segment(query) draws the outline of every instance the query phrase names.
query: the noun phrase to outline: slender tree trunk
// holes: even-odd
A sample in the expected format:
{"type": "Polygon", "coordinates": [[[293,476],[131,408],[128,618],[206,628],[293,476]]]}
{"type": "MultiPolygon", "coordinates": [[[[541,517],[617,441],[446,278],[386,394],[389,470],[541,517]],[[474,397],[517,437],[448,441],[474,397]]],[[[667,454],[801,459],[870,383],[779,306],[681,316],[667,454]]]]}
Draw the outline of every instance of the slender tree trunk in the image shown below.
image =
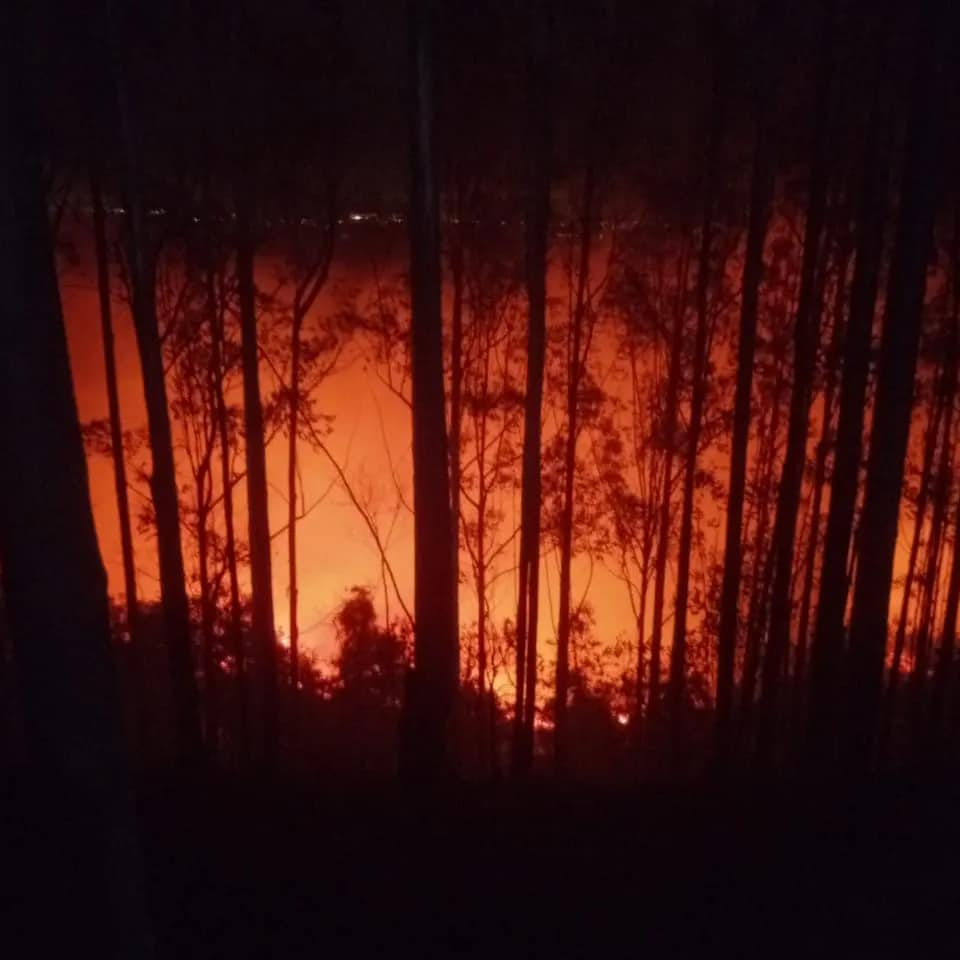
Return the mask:
{"type": "Polygon", "coordinates": [[[791,712],[793,717],[800,717],[806,677],[807,646],[814,579],[820,542],[822,499],[825,485],[828,454],[831,447],[833,410],[839,364],[845,324],[844,307],[849,250],[845,242],[840,255],[833,311],[834,319],[830,345],[825,360],[826,367],[821,416],[821,432],[816,452],[810,520],[811,526],[804,568],[798,627],[795,674],[792,686],[795,701],[791,712]]]}
{"type": "MultiPolygon", "coordinates": [[[[931,744],[935,757],[942,752],[946,726],[945,722],[949,695],[953,687],[954,657],[956,638],[958,603],[960,599],[960,505],[958,505],[954,533],[954,546],[947,592],[943,628],[938,656],[934,669],[931,709],[931,744]]],[[[954,213],[954,221],[951,282],[952,306],[950,337],[954,354],[951,359],[960,368],[960,203],[954,213]]],[[[944,499],[948,499],[952,478],[948,478],[944,499]]]]}
{"type": "Polygon", "coordinates": [[[225,530],[225,552],[228,569],[230,598],[229,617],[229,645],[235,660],[238,737],[240,758],[247,759],[250,747],[249,712],[245,653],[234,520],[233,487],[229,422],[224,387],[226,372],[226,344],[224,314],[217,292],[213,268],[208,271],[208,302],[210,311],[214,400],[220,458],[222,495],[225,530]]]}
{"type": "Polygon", "coordinates": [[[262,405],[260,396],[253,238],[251,184],[249,178],[243,177],[237,197],[236,265],[240,311],[249,537],[252,597],[252,629],[257,655],[259,721],[257,735],[258,755],[268,768],[276,759],[278,728],[278,677],[274,619],[265,449],[262,405]]]}
{"type": "Polygon", "coordinates": [[[541,464],[542,406],[546,341],[546,277],[550,204],[550,167],[551,137],[549,95],[549,4],[532,2],[528,21],[528,99],[530,142],[528,194],[526,200],[526,286],[528,302],[528,342],[521,489],[521,530],[518,610],[516,626],[517,662],[516,668],[517,688],[513,750],[513,772],[520,776],[527,775],[532,767],[537,670],[537,645],[540,561],[541,464]]]}
{"type": "Polygon", "coordinates": [[[299,734],[299,645],[297,540],[298,464],[298,442],[300,398],[301,337],[304,314],[300,304],[294,303],[291,337],[291,369],[289,394],[287,496],[288,515],[287,522],[289,598],[290,711],[288,736],[291,749],[296,750],[296,740],[299,734]]]}
{"type": "Polygon", "coordinates": [[[721,67],[715,52],[703,173],[704,192],[697,283],[697,318],[692,376],[690,413],[684,474],[674,624],[667,697],[667,710],[673,743],[679,745],[682,739],[682,720],[686,665],[687,618],[697,459],[707,387],[706,377],[709,325],[708,317],[714,209],[719,156],[723,131],[723,100],[721,67]]]}
{"type": "Polygon", "coordinates": [[[567,425],[564,453],[564,483],[561,522],[559,605],[555,693],[554,744],[555,769],[558,774],[565,772],[567,745],[567,704],[569,692],[569,666],[571,627],[571,606],[574,509],[577,437],[579,432],[578,410],[581,379],[586,366],[586,357],[582,357],[591,246],[595,172],[591,163],[585,174],[580,251],[574,308],[568,340],[567,425]]]}
{"type": "Polygon", "coordinates": [[[637,635],[637,654],[635,684],[635,709],[632,732],[635,746],[638,750],[642,746],[644,727],[644,709],[646,637],[647,608],[649,592],[649,554],[645,554],[642,566],[639,605],[636,623],[637,635]]]}
{"type": "Polygon", "coordinates": [[[656,729],[659,722],[662,643],[667,565],[670,539],[673,469],[684,332],[685,306],[687,286],[687,255],[684,249],[678,273],[678,290],[670,348],[670,354],[664,411],[663,431],[664,453],[661,496],[659,507],[658,531],[652,616],[650,682],[650,694],[648,708],[648,722],[656,729]]]}
{"type": "Polygon", "coordinates": [[[452,547],[453,579],[454,583],[453,616],[458,635],[460,630],[459,595],[460,567],[460,548],[461,490],[462,463],[461,458],[463,405],[462,401],[463,375],[463,310],[465,239],[462,187],[458,174],[455,183],[455,213],[454,240],[450,258],[451,264],[452,297],[451,312],[451,339],[450,444],[449,449],[450,469],[452,547]]]}
{"type": "MultiPolygon", "coordinates": [[[[486,529],[487,493],[486,474],[487,424],[487,411],[485,407],[474,418],[475,424],[477,475],[479,479],[477,497],[477,523],[476,584],[478,609],[477,622],[478,684],[477,721],[478,725],[478,755],[481,771],[486,773],[487,765],[484,746],[486,739],[486,712],[484,702],[486,687],[487,655],[487,617],[486,596],[487,586],[486,529]]],[[[481,389],[481,398],[489,398],[489,380],[491,351],[490,334],[487,333],[484,354],[484,365],[481,389]]]]}
{"type": "MultiPolygon", "coordinates": [[[[941,405],[944,411],[939,461],[933,493],[933,510],[922,593],[923,598],[920,620],[916,634],[916,650],[911,678],[910,703],[910,729],[914,748],[919,749],[925,746],[925,738],[929,731],[924,722],[924,695],[927,689],[937,590],[941,577],[942,548],[954,465],[954,446],[953,425],[957,388],[958,362],[958,346],[956,338],[956,317],[954,317],[950,336],[941,394],[941,405]]],[[[895,675],[892,670],[888,684],[888,702],[883,720],[885,732],[889,724],[889,719],[895,708],[895,675]]]]}
{"type": "Polygon", "coordinates": [[[118,87],[127,169],[128,253],[133,295],[132,310],[140,358],[152,460],[150,486],[156,520],[162,609],[171,668],[178,750],[183,761],[193,763],[199,759],[202,751],[198,698],[191,640],[191,630],[182,552],[177,483],[162,353],[155,302],[155,255],[146,225],[144,201],[140,188],[138,151],[126,92],[121,80],[118,87]]]}
{"type": "Polygon", "coordinates": [[[753,551],[753,579],[748,610],[746,642],[741,690],[739,728],[741,734],[745,731],[753,714],[755,689],[760,658],[762,638],[766,623],[766,612],[772,575],[772,550],[767,551],[767,532],[770,521],[770,504],[775,466],[778,434],[782,407],[782,391],[785,386],[781,358],[777,358],[777,369],[774,387],[766,455],[760,486],[753,551]]]}
{"type": "Polygon", "coordinates": [[[876,79],[861,167],[856,233],[856,260],[852,282],[849,318],[843,347],[843,366],[831,487],[820,574],[820,587],[810,662],[810,676],[807,716],[807,755],[812,765],[831,766],[834,758],[839,689],[838,681],[844,650],[844,623],[850,579],[848,566],[856,508],[874,312],[882,254],[885,193],[880,141],[881,105],[878,93],[882,59],[878,55],[876,79]]]}
{"type": "Polygon", "coordinates": [[[765,77],[759,77],[760,103],[757,116],[750,189],[750,211],[743,272],[737,358],[737,368],[726,519],[723,574],[721,586],[716,703],[716,747],[721,764],[730,760],[733,744],[733,712],[734,672],[739,622],[739,609],[742,557],[743,514],[759,295],[764,266],[763,257],[773,185],[772,153],[767,113],[771,93],[765,86],[765,77]]]}
{"type": "Polygon", "coordinates": [[[114,341],[108,255],[103,202],[98,173],[92,170],[90,180],[94,225],[94,232],[103,351],[107,392],[114,480],[119,516],[123,565],[127,627],[132,643],[136,640],[138,605],[133,541],[127,485],[114,341]]]}
{"type": "Polygon", "coordinates": [[[948,727],[948,715],[951,709],[955,678],[955,654],[957,643],[957,624],[960,605],[960,504],[958,504],[954,519],[954,542],[939,654],[935,669],[932,702],[932,717],[934,745],[938,752],[942,752],[948,727]]]}
{"type": "Polygon", "coordinates": [[[794,331],[794,366],[786,450],[781,472],[773,534],[774,570],[770,603],[770,629],[764,657],[757,747],[759,761],[766,765],[772,760],[778,729],[779,694],[783,668],[789,648],[791,613],[791,587],[796,529],[806,456],[810,403],[819,334],[816,274],[826,209],[828,179],[827,135],[833,60],[832,42],[834,3],[826,0],[821,15],[825,18],[815,108],[815,125],[800,284],[794,331]]]}
{"type": "Polygon", "coordinates": [[[881,692],[889,603],[899,507],[911,411],[914,378],[939,175],[944,92],[940,89],[940,45],[943,41],[932,2],[921,11],[923,42],[918,45],[918,69],[906,148],[898,229],[891,263],[861,528],[851,623],[849,684],[847,703],[850,711],[848,765],[863,770],[871,765],[881,692]]]}
{"type": "Polygon", "coordinates": [[[104,363],[107,391],[112,460],[120,529],[125,598],[126,624],[131,646],[138,732],[141,749],[145,747],[147,734],[142,701],[144,678],[138,626],[138,600],[132,528],[127,484],[122,425],[117,377],[112,311],[108,252],[103,201],[98,169],[94,167],[89,175],[94,225],[94,237],[104,363]]]}
{"type": "MultiPolygon", "coordinates": [[[[56,863],[35,865],[56,885],[65,870],[70,891],[63,922],[96,955],[151,957],[154,951],[147,918],[143,874],[122,735],[118,694],[112,656],[106,576],[97,544],[85,458],[74,393],[38,155],[30,138],[31,123],[20,39],[19,3],[0,11],[0,207],[0,405],[0,561],[5,612],[15,656],[29,752],[40,779],[39,799],[49,801],[51,816],[45,820],[56,863]]],[[[33,930],[34,949],[40,954],[48,952],[44,930],[33,930]]]]}
{"type": "Polygon", "coordinates": [[[198,479],[197,490],[198,556],[204,689],[205,742],[209,756],[215,757],[219,749],[219,713],[218,702],[219,690],[218,675],[219,669],[216,658],[214,628],[214,609],[210,586],[209,565],[208,496],[209,466],[198,479]]]}
{"type": "Polygon", "coordinates": [[[923,453],[908,563],[892,657],[881,736],[881,747],[885,746],[888,728],[897,695],[910,615],[911,602],[919,568],[920,549],[922,544],[929,498],[936,461],[937,448],[944,408],[943,403],[943,383],[948,374],[947,367],[941,366],[938,371],[935,390],[931,402],[931,408],[923,445],[923,453]]]}
{"type": "MultiPolygon", "coordinates": [[[[487,653],[487,624],[486,607],[487,569],[485,553],[485,520],[486,498],[482,480],[479,492],[479,503],[477,527],[477,560],[476,585],[478,609],[477,630],[478,682],[477,725],[478,739],[478,756],[481,773],[485,774],[489,768],[485,746],[487,742],[486,728],[487,724],[485,700],[486,695],[487,653]]],[[[483,475],[481,467],[480,472],[481,479],[483,475]]]]}
{"type": "Polygon", "coordinates": [[[459,677],[458,640],[453,608],[454,580],[448,454],[444,396],[441,300],[440,236],[433,141],[433,4],[432,0],[410,0],[411,126],[411,205],[409,227],[411,273],[415,583],[415,665],[406,704],[407,720],[404,762],[407,772],[422,779],[440,776],[451,768],[452,725],[459,677]]]}

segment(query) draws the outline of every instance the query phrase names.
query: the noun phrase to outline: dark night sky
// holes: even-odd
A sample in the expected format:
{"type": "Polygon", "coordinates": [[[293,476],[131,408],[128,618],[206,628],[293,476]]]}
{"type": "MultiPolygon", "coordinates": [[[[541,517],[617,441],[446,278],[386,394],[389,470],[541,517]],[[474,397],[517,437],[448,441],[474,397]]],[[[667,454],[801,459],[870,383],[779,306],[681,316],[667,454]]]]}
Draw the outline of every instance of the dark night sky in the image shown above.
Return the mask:
{"type": "MultiPolygon", "coordinates": [[[[226,5],[180,0],[168,4],[114,3],[118,57],[125,69],[151,188],[166,193],[206,175],[226,182],[239,158],[257,157],[265,199],[302,202],[326,177],[336,178],[350,206],[402,209],[406,182],[406,5],[398,0],[252,0],[226,5]]],[[[709,18],[706,0],[682,0],[660,5],[611,0],[557,3],[553,48],[554,181],[560,185],[579,174],[589,150],[600,155],[608,197],[622,192],[670,210],[695,196],[707,98],[709,18]]],[[[438,147],[443,171],[455,160],[499,189],[508,208],[515,207],[522,186],[526,126],[524,88],[524,4],[511,0],[439,4],[437,81],[438,147]]],[[[788,171],[806,162],[818,33],[815,5],[792,0],[775,3],[765,40],[755,41],[750,0],[729,0],[722,9],[720,43],[726,66],[726,182],[742,182],[746,176],[752,124],[751,78],[758,65],[778,79],[777,136],[781,170],[788,171]]],[[[104,1],[89,5],[38,4],[33,7],[32,84],[41,102],[41,130],[56,169],[78,165],[95,143],[109,168],[119,153],[119,137],[104,45],[104,1]]],[[[841,0],[838,65],[842,94],[835,103],[834,138],[837,156],[854,149],[867,91],[862,77],[871,24],[864,0],[841,0]]],[[[906,89],[911,13],[902,9],[890,26],[889,82],[895,90],[906,89]]]]}

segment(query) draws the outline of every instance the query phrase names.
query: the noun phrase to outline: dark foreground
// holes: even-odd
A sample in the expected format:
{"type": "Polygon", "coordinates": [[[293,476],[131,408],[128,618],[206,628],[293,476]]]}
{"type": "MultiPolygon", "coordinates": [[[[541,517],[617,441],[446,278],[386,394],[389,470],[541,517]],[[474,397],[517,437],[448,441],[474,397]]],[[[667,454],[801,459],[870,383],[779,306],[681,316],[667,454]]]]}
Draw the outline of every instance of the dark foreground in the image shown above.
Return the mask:
{"type": "MultiPolygon", "coordinates": [[[[189,783],[160,778],[141,780],[138,791],[153,927],[162,957],[550,956],[639,957],[648,946],[667,956],[737,955],[759,949],[780,954],[836,955],[854,937],[844,956],[915,954],[928,942],[942,956],[956,956],[960,938],[960,790],[954,785],[916,789],[906,782],[873,784],[867,789],[652,787],[621,789],[533,787],[522,792],[460,787],[426,798],[383,783],[334,787],[321,783],[278,781],[270,791],[256,783],[219,776],[189,783]]],[[[17,778],[4,787],[2,818],[3,919],[0,956],[87,956],[85,939],[98,928],[77,847],[55,840],[50,818],[71,817],[63,798],[38,797],[17,778]]]]}

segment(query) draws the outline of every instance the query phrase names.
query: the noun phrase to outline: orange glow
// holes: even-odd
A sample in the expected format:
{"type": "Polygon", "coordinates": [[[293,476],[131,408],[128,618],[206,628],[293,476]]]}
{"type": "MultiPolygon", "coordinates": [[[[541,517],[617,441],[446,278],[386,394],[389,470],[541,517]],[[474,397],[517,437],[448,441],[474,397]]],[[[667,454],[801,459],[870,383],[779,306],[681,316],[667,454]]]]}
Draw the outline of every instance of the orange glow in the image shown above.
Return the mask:
{"type": "MultiPolygon", "coordinates": [[[[408,508],[398,500],[397,485],[406,504],[412,499],[409,408],[389,390],[366,362],[357,355],[315,392],[316,407],[333,418],[333,430],[327,442],[355,490],[370,506],[384,532],[387,553],[406,604],[413,608],[412,521],[408,508]]],[[[325,666],[335,652],[334,614],[349,589],[358,584],[371,588],[380,618],[403,613],[391,588],[385,597],[383,572],[375,543],[325,457],[302,441],[300,451],[305,503],[321,502],[298,523],[301,647],[325,666]]],[[[80,263],[61,268],[61,287],[80,421],[107,417],[96,286],[91,262],[81,242],[80,263]]],[[[594,616],[593,634],[606,645],[621,637],[633,646],[637,628],[627,592],[612,566],[580,554],[573,559],[573,588],[575,603],[587,589],[594,616]]],[[[105,456],[88,457],[94,514],[112,596],[122,595],[122,565],[112,470],[105,456]]],[[[113,291],[119,386],[124,430],[138,430],[146,425],[135,338],[129,312],[113,291]]],[[[544,700],[552,684],[558,571],[556,553],[544,542],[541,575],[540,651],[546,666],[540,674],[540,700],[544,700]]],[[[515,544],[502,557],[488,597],[489,623],[497,626],[516,615],[515,544]]],[[[279,435],[268,447],[269,506],[273,530],[280,530],[286,519],[285,487],[287,446],[279,435]]],[[[273,544],[275,617],[281,644],[289,647],[286,538],[277,535],[273,544]]],[[[333,311],[346,286],[369,291],[373,278],[367,271],[339,265],[314,310],[333,311]]],[[[724,500],[700,493],[698,507],[703,513],[704,556],[721,556],[724,500]]],[[[141,532],[135,542],[139,594],[145,601],[158,598],[155,543],[141,532]]],[[[891,606],[894,619],[899,613],[912,519],[902,514],[891,606]]],[[[461,630],[476,622],[477,604],[466,553],[461,551],[461,630]]],[[[549,280],[560,319],[566,295],[562,270],[554,263],[549,280]]],[[[726,481],[726,438],[723,445],[712,447],[702,458],[726,481]]],[[[258,262],[258,282],[263,289],[275,288],[278,265],[261,258],[258,262]]],[[[238,535],[246,531],[245,487],[241,482],[234,493],[238,535]]],[[[495,686],[501,695],[513,699],[513,665],[496,675],[495,686]]],[[[613,357],[613,343],[599,338],[594,348],[599,370],[613,357]]],[[[673,564],[668,567],[665,655],[669,656],[673,564]]],[[[508,525],[519,523],[518,491],[502,504],[508,525]]],[[[561,427],[546,406],[545,442],[561,427]]],[[[819,433],[817,399],[811,412],[810,436],[819,433]]],[[[725,347],[714,358],[720,367],[734,362],[725,347]]],[[[635,653],[622,657],[623,670],[633,673],[635,653]]],[[[702,584],[704,573],[696,556],[692,576],[702,584]]],[[[189,577],[194,561],[186,538],[185,559],[189,577]]],[[[143,497],[134,493],[130,502],[135,516],[143,497]]],[[[248,588],[248,572],[241,567],[241,587],[248,588]]],[[[267,367],[262,372],[264,387],[271,381],[267,367]]],[[[239,403],[238,387],[228,401],[239,403]]],[[[650,607],[648,603],[646,635],[650,629],[650,607]]],[[[914,423],[915,436],[923,425],[914,423]]]]}

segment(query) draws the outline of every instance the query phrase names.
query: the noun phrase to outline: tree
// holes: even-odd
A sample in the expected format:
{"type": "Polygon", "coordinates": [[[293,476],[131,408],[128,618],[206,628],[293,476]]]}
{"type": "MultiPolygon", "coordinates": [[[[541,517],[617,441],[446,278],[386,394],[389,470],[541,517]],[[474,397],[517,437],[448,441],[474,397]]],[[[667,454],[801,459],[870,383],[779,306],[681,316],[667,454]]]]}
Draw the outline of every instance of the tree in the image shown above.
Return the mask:
{"type": "Polygon", "coordinates": [[[717,748],[722,761],[729,759],[733,743],[733,705],[735,660],[739,627],[739,605],[742,559],[742,529],[759,293],[764,269],[763,259],[773,182],[773,163],[770,124],[773,77],[761,68],[755,81],[756,114],[750,192],[748,229],[744,262],[737,354],[737,372],[730,460],[730,475],[726,519],[724,561],[718,632],[718,661],[716,707],[717,748]]]}
{"type": "Polygon", "coordinates": [[[564,442],[562,511],[560,521],[560,572],[555,695],[554,706],[554,756],[557,772],[564,772],[567,730],[566,719],[570,667],[569,663],[571,631],[571,570],[574,548],[574,507],[577,442],[580,430],[579,405],[597,313],[590,303],[590,258],[594,227],[595,183],[596,169],[591,159],[585,172],[580,226],[579,253],[575,284],[576,288],[567,341],[566,384],[566,429],[564,442]]]}
{"type": "Polygon", "coordinates": [[[0,91],[0,243],[5,254],[0,260],[0,441],[0,554],[5,615],[12,637],[31,758],[42,777],[42,794],[70,806],[70,818],[49,820],[55,846],[76,869],[79,936],[102,936],[101,953],[150,957],[153,951],[144,902],[144,885],[122,739],[109,624],[106,577],[97,542],[40,171],[25,70],[20,3],[0,14],[0,54],[4,63],[0,91]]]}
{"type": "Polygon", "coordinates": [[[812,501],[810,507],[810,528],[803,568],[803,578],[797,632],[796,660],[793,683],[794,704],[792,712],[794,718],[800,717],[807,676],[806,666],[810,617],[813,604],[812,599],[815,573],[819,556],[823,493],[826,485],[827,463],[833,437],[834,402],[845,330],[845,311],[850,244],[845,235],[837,239],[835,255],[837,261],[834,293],[832,331],[824,358],[824,381],[822,398],[820,435],[815,454],[812,501]]]}
{"type": "MultiPolygon", "coordinates": [[[[217,292],[216,270],[210,261],[212,249],[202,250],[196,263],[188,241],[181,257],[176,258],[158,281],[158,288],[169,286],[168,275],[175,274],[173,284],[180,292],[158,298],[162,304],[173,303],[173,310],[162,309],[166,322],[165,352],[172,390],[171,411],[179,427],[178,455],[189,471],[189,484],[183,484],[180,509],[182,526],[195,545],[195,567],[191,570],[190,583],[194,586],[199,617],[203,682],[203,710],[207,749],[212,756],[221,750],[224,719],[221,685],[222,661],[219,632],[220,588],[224,574],[236,565],[236,542],[225,546],[216,525],[216,507],[222,498],[231,496],[232,470],[222,476],[226,486],[216,492],[216,458],[222,442],[222,381],[224,374],[220,349],[221,304],[223,291],[217,292]]],[[[238,671],[245,657],[235,638],[230,651],[237,658],[238,671]]],[[[237,609],[230,618],[240,616],[237,609]]]]}
{"type": "Polygon", "coordinates": [[[328,279],[334,255],[337,219],[334,189],[330,186],[327,193],[324,225],[316,251],[309,256],[303,256],[305,245],[302,237],[294,237],[294,274],[290,342],[290,379],[286,389],[288,418],[286,427],[288,435],[287,484],[288,517],[287,524],[289,592],[290,683],[293,714],[291,721],[291,734],[296,736],[300,653],[299,646],[297,541],[299,468],[298,461],[298,443],[302,427],[300,418],[314,422],[310,394],[331,371],[339,354],[336,335],[324,330],[304,342],[304,325],[328,279]]]}
{"type": "Polygon", "coordinates": [[[689,264],[689,237],[685,234],[681,242],[681,248],[677,265],[677,284],[669,351],[669,369],[665,390],[664,410],[661,427],[664,450],[659,510],[659,528],[657,538],[651,643],[649,714],[651,725],[658,722],[660,713],[661,659],[668,556],[671,537],[674,478],[673,462],[675,457],[681,371],[687,301],[689,264]]]}
{"type": "Polygon", "coordinates": [[[813,139],[799,291],[794,330],[793,378],[786,450],[780,477],[773,535],[774,566],[770,607],[770,630],[763,663],[758,752],[760,763],[770,763],[776,737],[777,712],[783,665],[789,649],[791,614],[791,588],[796,528],[806,455],[810,403],[820,328],[819,307],[817,293],[817,270],[829,182],[828,143],[830,93],[834,63],[833,41],[835,9],[834,0],[825,0],[819,13],[822,18],[813,139]]]}
{"type": "MultiPolygon", "coordinates": [[[[955,519],[953,552],[950,567],[941,637],[937,659],[935,663],[931,704],[930,726],[931,744],[935,755],[942,751],[947,716],[954,684],[956,637],[958,609],[960,605],[960,526],[955,519]]],[[[960,350],[957,342],[960,337],[960,205],[954,210],[950,282],[950,329],[951,363],[956,367],[960,350]]],[[[946,446],[950,445],[949,435],[945,433],[946,446]]],[[[951,480],[944,475],[944,481],[948,486],[951,480]]],[[[958,388],[954,382],[953,391],[958,388]]]]}
{"type": "MultiPolygon", "coordinates": [[[[513,572],[501,563],[511,552],[518,530],[504,527],[509,516],[507,501],[514,495],[520,453],[517,442],[523,414],[523,399],[521,387],[522,342],[525,326],[522,292],[509,249],[505,250],[502,230],[478,226],[470,229],[470,241],[463,251],[463,289],[460,374],[462,381],[459,438],[462,448],[457,458],[457,474],[460,485],[460,541],[467,555],[477,600],[476,643],[476,747],[479,770],[483,775],[494,768],[497,703],[494,685],[497,671],[496,642],[500,638],[490,615],[490,603],[495,581],[513,572]]],[[[465,683],[469,684],[471,663],[467,657],[465,683]]],[[[484,194],[487,205],[494,199],[484,194]]]]}
{"type": "Polygon", "coordinates": [[[249,538],[252,597],[252,626],[258,659],[259,713],[258,748],[262,760],[269,765],[275,761],[278,731],[278,672],[274,618],[263,411],[259,382],[259,363],[252,213],[252,180],[247,176],[241,180],[237,194],[236,266],[240,314],[249,538]]]}
{"type": "Polygon", "coordinates": [[[914,376],[941,158],[943,91],[940,85],[942,28],[935,4],[925,4],[920,14],[921,41],[917,47],[917,74],[912,94],[911,111],[902,179],[899,220],[890,269],[868,464],[850,630],[850,663],[847,694],[849,713],[846,745],[849,764],[856,769],[865,770],[872,762],[887,636],[887,623],[898,514],[910,418],[914,376]]]}
{"type": "Polygon", "coordinates": [[[762,314],[766,320],[764,359],[756,364],[755,379],[759,386],[760,410],[770,412],[761,419],[757,432],[757,449],[753,482],[748,492],[753,513],[753,540],[750,555],[750,578],[739,708],[738,734],[742,736],[750,732],[754,716],[755,694],[768,620],[768,604],[773,576],[775,554],[771,533],[771,501],[775,502],[777,468],[783,444],[780,427],[783,414],[783,400],[789,386],[788,375],[789,345],[791,337],[791,321],[795,313],[798,264],[794,255],[791,237],[793,231],[789,216],[779,216],[772,224],[771,255],[765,291],[767,295],[762,314]]]}
{"type": "Polygon", "coordinates": [[[513,754],[513,771],[520,776],[528,774],[532,766],[534,717],[536,692],[540,551],[542,401],[546,350],[546,276],[550,207],[551,121],[549,91],[549,68],[552,7],[546,0],[532,0],[526,11],[527,73],[527,108],[529,112],[529,144],[525,231],[526,235],[525,269],[528,307],[527,373],[521,482],[521,524],[516,631],[516,693],[513,754]]]}
{"type": "Polygon", "coordinates": [[[239,581],[238,540],[235,528],[233,489],[237,480],[233,466],[236,434],[236,417],[226,402],[226,387],[228,375],[238,367],[237,347],[228,340],[226,324],[228,300],[222,257],[218,257],[210,236],[206,272],[206,307],[209,315],[211,350],[211,373],[220,461],[222,500],[225,536],[224,545],[229,578],[229,647],[233,654],[237,685],[238,723],[238,744],[241,757],[247,759],[250,748],[250,729],[247,674],[247,661],[239,581]]]}
{"type": "Polygon", "coordinates": [[[829,765],[835,757],[837,711],[844,636],[843,630],[849,587],[848,568],[862,454],[864,418],[873,324],[883,245],[886,192],[883,172],[881,128],[883,57],[877,53],[870,73],[873,83],[861,161],[855,232],[856,259],[851,286],[849,316],[844,339],[838,417],[829,504],[820,569],[820,589],[811,651],[806,740],[806,759],[814,765],[829,765]]]}
{"type": "Polygon", "coordinates": [[[408,773],[419,778],[437,777],[450,769],[451,726],[459,677],[458,640],[453,608],[454,582],[446,417],[444,402],[439,219],[433,136],[433,38],[435,9],[432,0],[412,0],[409,11],[411,96],[410,133],[410,166],[411,184],[409,225],[411,294],[412,421],[413,425],[415,629],[414,665],[407,694],[403,762],[408,773]]]}
{"type": "MultiPolygon", "coordinates": [[[[931,524],[930,540],[932,544],[934,530],[938,530],[942,522],[945,505],[936,498],[934,488],[942,485],[945,468],[942,455],[939,470],[937,464],[940,436],[944,421],[952,420],[952,411],[946,410],[946,401],[949,394],[948,383],[951,377],[949,365],[945,360],[950,350],[942,351],[943,345],[938,343],[934,347],[938,354],[931,386],[927,393],[928,418],[924,433],[922,454],[916,493],[913,499],[914,514],[913,529],[899,618],[895,635],[880,740],[880,751],[885,751],[899,686],[911,611],[913,607],[922,611],[926,594],[927,576],[921,573],[920,555],[927,526],[927,512],[930,505],[934,506],[934,520],[931,524]],[[915,592],[920,593],[914,606],[913,601],[915,592]]],[[[922,390],[919,383],[914,393],[914,407],[920,406],[922,390]]],[[[910,491],[906,490],[904,500],[910,500],[910,491]]],[[[933,575],[928,561],[927,565],[929,576],[933,575]]],[[[946,428],[949,435],[949,421],[946,428]]],[[[916,629],[913,639],[917,639],[916,629]]]]}
{"type": "MultiPolygon", "coordinates": [[[[137,616],[138,604],[134,549],[123,442],[123,432],[118,389],[112,313],[110,271],[103,200],[99,169],[93,165],[90,174],[90,191],[93,210],[94,240],[105,376],[108,401],[108,412],[115,491],[120,528],[126,619],[126,626],[136,660],[137,654],[137,616]]],[[[136,665],[138,685],[144,681],[136,665]]]]}
{"type": "Polygon", "coordinates": [[[181,756],[188,763],[197,762],[202,749],[198,699],[191,646],[189,614],[182,551],[176,474],[160,334],[158,327],[154,286],[157,254],[155,238],[151,238],[146,221],[146,203],[142,188],[137,134],[133,122],[134,114],[121,68],[118,72],[117,86],[126,165],[126,203],[128,211],[128,257],[132,294],[132,309],[140,359],[152,459],[150,486],[156,521],[162,601],[166,627],[175,702],[178,746],[181,756]]]}
{"type": "MultiPolygon", "coordinates": [[[[691,396],[684,472],[675,600],[674,627],[667,696],[667,713],[674,745],[679,745],[686,664],[687,623],[695,488],[699,447],[707,390],[707,368],[709,348],[710,320],[708,308],[710,297],[715,198],[723,128],[723,66],[720,61],[721,25],[715,20],[711,24],[711,91],[708,101],[707,132],[703,160],[703,201],[696,288],[696,328],[691,376],[691,396]]],[[[720,18],[723,5],[717,4],[713,11],[714,18],[720,18]]]]}

